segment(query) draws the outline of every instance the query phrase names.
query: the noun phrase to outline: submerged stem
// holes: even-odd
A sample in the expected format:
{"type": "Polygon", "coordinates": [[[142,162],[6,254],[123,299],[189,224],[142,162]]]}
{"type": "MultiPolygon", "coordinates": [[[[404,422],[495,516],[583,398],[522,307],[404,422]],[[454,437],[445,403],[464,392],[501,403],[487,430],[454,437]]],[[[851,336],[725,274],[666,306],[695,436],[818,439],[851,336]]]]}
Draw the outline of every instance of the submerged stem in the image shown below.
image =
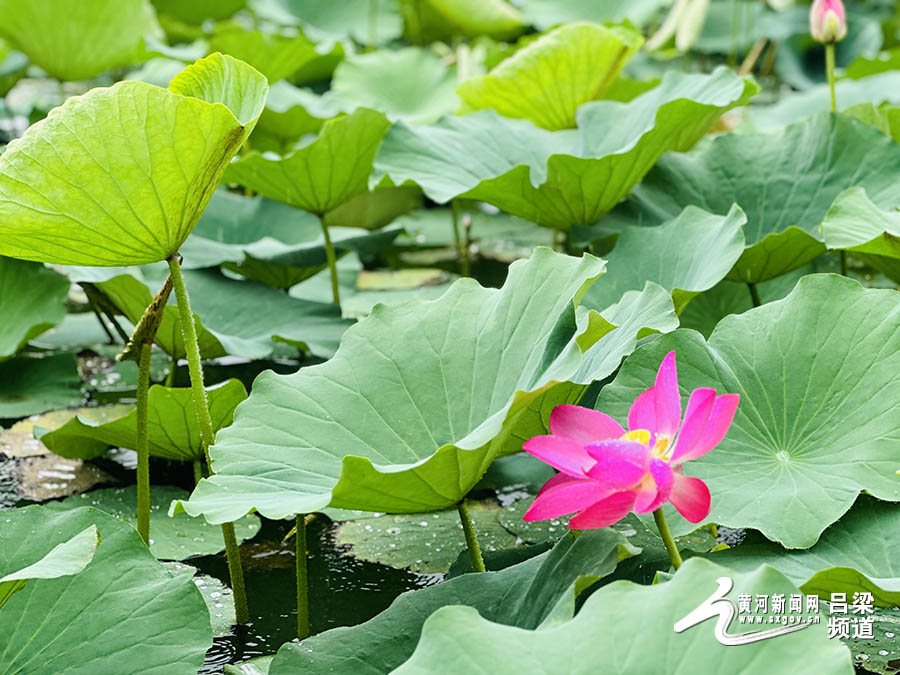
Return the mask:
{"type": "MultiPolygon", "coordinates": [[[[176,295],[189,371],[194,404],[200,428],[201,441],[206,458],[209,474],[213,473],[212,465],[209,454],[209,447],[214,443],[214,430],[204,386],[201,358],[195,323],[178,255],[174,253],[168,260],[172,282],[176,295]]],[[[233,523],[223,523],[222,530],[226,548],[226,553],[235,605],[237,623],[246,623],[249,619],[246,593],[238,546],[233,523]]]]}
{"type": "Polygon", "coordinates": [[[835,88],[835,50],[834,43],[829,43],[825,45],[826,53],[826,72],[830,91],[831,109],[832,112],[837,112],[835,88]]]}
{"type": "Polygon", "coordinates": [[[333,303],[340,306],[340,298],[338,278],[336,263],[336,256],[334,247],[330,236],[329,229],[323,217],[319,217],[320,223],[324,235],[326,256],[327,261],[330,272],[333,298],[333,303]]]}
{"type": "Polygon", "coordinates": [[[150,498],[149,475],[148,420],[149,405],[148,398],[150,375],[150,362],[152,350],[152,343],[145,342],[140,347],[140,352],[138,364],[138,378],[136,396],[136,438],[137,466],[136,485],[137,495],[137,529],[141,537],[149,547],[150,541],[150,498]]]}
{"type": "Polygon", "coordinates": [[[472,520],[471,519],[465,498],[463,498],[457,505],[457,507],[464,532],[470,563],[473,571],[480,572],[485,572],[486,570],[472,520]]]}
{"type": "Polygon", "coordinates": [[[664,516],[662,506],[653,512],[654,519],[670,559],[675,570],[679,569],[683,562],[680,554],[668,526],[664,516]]]}
{"type": "Polygon", "coordinates": [[[307,559],[307,544],[305,514],[298,514],[296,518],[295,547],[296,557],[297,624],[298,636],[301,640],[309,636],[309,605],[307,559]]]}

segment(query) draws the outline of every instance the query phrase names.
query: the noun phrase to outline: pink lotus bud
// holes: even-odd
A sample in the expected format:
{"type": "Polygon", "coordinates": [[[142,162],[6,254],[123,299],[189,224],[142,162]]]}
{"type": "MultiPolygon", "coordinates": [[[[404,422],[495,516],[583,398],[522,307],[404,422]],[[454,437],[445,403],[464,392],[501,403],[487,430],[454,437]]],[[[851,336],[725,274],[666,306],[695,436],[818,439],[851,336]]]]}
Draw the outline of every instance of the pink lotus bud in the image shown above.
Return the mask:
{"type": "Polygon", "coordinates": [[[810,13],[810,32],[814,39],[822,43],[833,43],[843,40],[847,33],[847,24],[845,10],[842,0],[814,0],[810,13]]]}

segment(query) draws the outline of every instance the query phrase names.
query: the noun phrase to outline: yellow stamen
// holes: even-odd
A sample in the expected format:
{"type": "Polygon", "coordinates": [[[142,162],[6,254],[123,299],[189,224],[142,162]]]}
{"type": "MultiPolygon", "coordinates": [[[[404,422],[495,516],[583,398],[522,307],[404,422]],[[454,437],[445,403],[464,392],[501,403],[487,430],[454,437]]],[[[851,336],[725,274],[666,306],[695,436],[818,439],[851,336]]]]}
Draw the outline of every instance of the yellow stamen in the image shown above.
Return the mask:
{"type": "Polygon", "coordinates": [[[641,429],[639,430],[629,431],[622,436],[621,440],[633,441],[645,445],[649,445],[650,435],[650,431],[641,429]]]}

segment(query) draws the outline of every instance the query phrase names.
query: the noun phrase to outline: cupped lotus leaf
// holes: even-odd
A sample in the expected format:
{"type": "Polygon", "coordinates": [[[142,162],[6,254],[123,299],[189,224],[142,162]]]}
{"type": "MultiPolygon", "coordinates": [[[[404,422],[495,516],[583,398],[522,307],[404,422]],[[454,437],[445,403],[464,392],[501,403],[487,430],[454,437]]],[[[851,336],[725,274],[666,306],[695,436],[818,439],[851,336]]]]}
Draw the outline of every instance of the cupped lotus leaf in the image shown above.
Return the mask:
{"type": "MultiPolygon", "coordinates": [[[[204,454],[201,442],[199,425],[190,388],[169,388],[153,384],[148,393],[148,447],[150,455],[178,461],[191,461],[202,459],[204,454]]],[[[100,456],[111,446],[135,449],[137,444],[136,410],[132,410],[116,419],[102,422],[76,416],[58,428],[42,434],[38,429],[35,434],[52,452],[68,458],[89,459],[100,456]]],[[[243,383],[232,378],[225,383],[206,389],[214,431],[227,426],[232,422],[235,408],[247,395],[243,383]]]]}
{"type": "Polygon", "coordinates": [[[60,353],[40,358],[22,355],[0,363],[0,418],[18,418],[82,404],[84,396],[81,390],[81,383],[74,354],[68,353],[60,353]]]}
{"type": "Polygon", "coordinates": [[[738,571],[748,571],[765,562],[779,570],[808,595],[816,594],[829,601],[832,593],[846,593],[849,599],[856,593],[872,593],[876,606],[893,607],[900,604],[900,543],[894,534],[900,521],[900,505],[879,501],[863,495],[846,515],[826,530],[815,546],[804,550],[787,550],[752,532],[738,547],[707,555],[710,560],[738,571]]]}
{"type": "Polygon", "coordinates": [[[27,581],[34,579],[51,579],[76,574],[82,571],[92,560],[99,543],[99,534],[95,525],[90,525],[69,539],[56,542],[41,536],[24,537],[18,542],[18,549],[4,567],[10,568],[0,579],[0,609],[14,593],[22,589],[27,581]]]}
{"type": "Polygon", "coordinates": [[[192,0],[188,3],[181,0],[150,0],[158,12],[164,14],[184,23],[194,25],[199,25],[209,18],[217,21],[227,19],[246,6],[248,0],[192,0]]]}
{"type": "Polygon", "coordinates": [[[664,156],[629,197],[622,211],[626,219],[637,218],[649,224],[672,218],[690,203],[713,213],[724,214],[737,202],[747,215],[745,251],[729,276],[733,280],[755,283],[776,277],[808,262],[825,251],[820,227],[833,201],[848,187],[863,187],[871,200],[882,209],[900,206],[900,185],[895,178],[900,170],[900,145],[870,126],[839,115],[824,113],[789,126],[783,133],[772,135],[731,134],[718,137],[700,153],[664,156]]]}
{"type": "Polygon", "coordinates": [[[746,215],[736,205],[724,216],[713,215],[690,205],[674,219],[657,227],[626,227],[621,233],[613,250],[607,257],[608,273],[590,289],[584,300],[585,307],[600,309],[616,302],[626,290],[640,290],[648,279],[672,293],[676,309],[679,313],[695,295],[711,288],[727,275],[744,250],[743,226],[746,222],[746,215]]]}
{"type": "MultiPolygon", "coordinates": [[[[220,434],[211,454],[216,475],[202,481],[182,508],[216,523],[231,520],[254,508],[268,517],[281,518],[330,506],[400,513],[438,510],[453,505],[474,486],[495,457],[521,449],[520,430],[544,426],[554,404],[576,402],[593,379],[605,377],[615,369],[643,326],[660,320],[660,316],[644,316],[618,326],[585,313],[576,319],[575,306],[591,282],[603,272],[603,262],[591,256],[572,258],[539,247],[530,260],[513,262],[503,289],[484,289],[472,280],[457,280],[438,300],[376,306],[370,315],[348,330],[333,360],[284,377],[265,372],[256,381],[250,398],[238,408],[234,425],[220,434]]],[[[667,292],[656,286],[668,303],[669,315],[673,310],[667,292]]]]}
{"type": "Polygon", "coordinates": [[[465,112],[483,109],[492,109],[507,117],[528,119],[539,127],[552,130],[571,128],[576,125],[576,111],[582,104],[600,98],[618,76],[625,64],[644,42],[642,36],[631,28],[588,23],[572,23],[558,28],[541,37],[503,61],[488,74],[468,79],[460,85],[458,92],[465,112]]]}
{"type": "Polygon", "coordinates": [[[295,30],[284,34],[278,32],[259,30],[248,30],[236,25],[226,25],[209,38],[209,47],[211,51],[227,54],[248,64],[260,72],[272,83],[291,76],[302,68],[326,58],[304,34],[295,30]]]}
{"type": "Polygon", "coordinates": [[[366,191],[376,151],[390,125],[383,114],[363,107],[350,114],[331,120],[324,124],[318,137],[311,143],[281,158],[271,159],[257,153],[252,153],[231,164],[226,173],[225,180],[241,184],[266,197],[321,215],[335,208],[357,194],[366,191]]]}
{"type": "MultiPolygon", "coordinates": [[[[188,493],[180,488],[164,485],[152,485],[150,491],[150,551],[159,560],[183,560],[194,555],[211,555],[219,553],[226,549],[221,528],[210,525],[200,518],[191,518],[184,513],[170,518],[166,512],[172,500],[186,498],[188,493]]],[[[136,526],[135,506],[137,502],[136,487],[132,485],[124,488],[109,488],[94,490],[51,503],[46,507],[57,512],[91,506],[131,525],[136,526]]],[[[251,539],[259,532],[260,524],[259,518],[251,514],[235,522],[235,532],[238,543],[251,539]]]]}
{"type": "Polygon", "coordinates": [[[455,92],[458,83],[455,68],[449,68],[434,52],[418,47],[409,47],[397,50],[383,50],[347,57],[335,70],[327,99],[348,113],[359,106],[381,111],[392,121],[403,120],[413,124],[428,124],[455,110],[459,102],[455,92]]]}
{"type": "Polygon", "coordinates": [[[401,36],[403,28],[402,20],[397,10],[395,0],[336,0],[329,2],[310,2],[306,0],[274,0],[277,7],[296,19],[310,37],[317,40],[345,40],[350,38],[364,45],[379,46],[390,42],[401,36]]]}
{"type": "Polygon", "coordinates": [[[4,317],[0,323],[0,360],[11,357],[26,343],[59,323],[66,315],[65,303],[70,284],[65,277],[39,264],[0,256],[0,316],[4,317]]]}
{"type": "Polygon", "coordinates": [[[667,0],[605,0],[599,3],[592,0],[567,0],[563,2],[556,0],[521,0],[519,3],[526,22],[541,31],[547,30],[558,25],[578,21],[591,21],[600,23],[628,21],[637,26],[644,27],[662,10],[670,4],[667,0]]]}
{"type": "Polygon", "coordinates": [[[0,4],[0,33],[52,77],[62,80],[82,80],[91,78],[112,68],[129,65],[139,60],[144,36],[159,32],[153,8],[146,0],[85,0],[74,3],[63,0],[36,0],[25,3],[14,0],[3,0],[0,4]]]}
{"type": "MultiPolygon", "coordinates": [[[[564,672],[576,675],[596,674],[599,663],[608,674],[654,673],[684,675],[708,671],[713,663],[715,672],[761,675],[782,671],[787,663],[796,675],[851,675],[854,671],[849,649],[828,637],[825,621],[810,624],[808,628],[755,643],[749,648],[718,643],[710,619],[676,634],[672,627],[718,590],[718,578],[731,578],[734,585],[726,597],[733,605],[740,594],[798,593],[796,587],[775,569],[764,565],[751,572],[738,574],[700,558],[689,559],[669,582],[646,586],[619,580],[600,589],[588,598],[574,619],[545,629],[531,630],[491,622],[472,607],[452,606],[439,609],[424,622],[420,639],[412,657],[394,672],[399,675],[456,673],[463,662],[467,672],[479,675],[512,675],[524,672],[564,672]]],[[[761,629],[732,621],[727,629],[730,636],[761,629]]],[[[774,619],[775,614],[758,612],[767,626],[766,613],[774,619]]]]}
{"type": "Polygon", "coordinates": [[[428,616],[441,607],[459,605],[474,608],[487,620],[531,630],[570,620],[574,614],[576,599],[592,582],[609,574],[621,558],[634,552],[623,536],[608,528],[564,537],[552,550],[500,571],[463,575],[434,586],[405,593],[397,598],[389,608],[371,620],[357,626],[332,629],[298,643],[288,643],[279,650],[269,672],[273,675],[301,672],[329,672],[338,675],[385,675],[403,663],[414,651],[424,622],[428,616]]]}
{"type": "MultiPolygon", "coordinates": [[[[99,672],[120,673],[134,672],[137,663],[141,671],[189,675],[197,672],[212,641],[209,616],[202,597],[189,577],[171,575],[152,555],[134,528],[96,509],[88,507],[60,512],[37,505],[5,512],[0,528],[4,542],[21,542],[27,550],[36,536],[30,533],[36,530],[45,546],[64,541],[94,525],[102,539],[91,562],[78,574],[52,579],[32,579],[0,609],[4,627],[0,634],[0,673],[93,675],[99,672]]],[[[4,544],[0,551],[0,573],[18,567],[20,546],[4,544]]]]}
{"type": "Polygon", "coordinates": [[[175,252],[189,234],[214,191],[227,164],[251,130],[263,106],[267,86],[263,77],[249,66],[216,53],[186,68],[166,89],[139,82],[121,82],[109,88],[99,88],[68,100],[20,138],[10,143],[0,159],[0,254],[61,264],[114,266],[147,263],[165,259],[175,252]]]}
{"type": "Polygon", "coordinates": [[[714,125],[724,111],[746,102],[757,89],[756,85],[722,68],[709,75],[668,74],[660,85],[629,102],[597,101],[582,105],[577,114],[578,130],[546,131],[525,120],[506,119],[491,111],[479,111],[462,117],[446,118],[434,126],[410,127],[400,121],[387,134],[376,158],[376,173],[387,175],[398,185],[408,180],[418,184],[429,198],[442,204],[460,196],[488,202],[511,214],[548,227],[567,229],[573,225],[594,223],[622,199],[665,151],[686,151],[714,125]]]}
{"type": "MultiPolygon", "coordinates": [[[[624,422],[631,402],[651,383],[664,354],[675,349],[683,396],[698,386],[740,394],[741,401],[728,435],[715,450],[691,462],[688,471],[706,481],[713,496],[709,521],[731,526],[751,527],[788,548],[812,547],[825,529],[844,514],[863,490],[881,499],[900,502],[900,481],[895,473],[900,457],[900,423],[895,412],[900,399],[900,338],[895,326],[900,314],[900,296],[892,289],[865,289],[855,281],[835,275],[810,275],[802,278],[787,298],[722,320],[706,342],[696,331],[678,330],[640,347],[629,357],[613,383],[604,388],[594,406],[624,422]]],[[[673,515],[676,534],[690,524],[673,515]]]]}

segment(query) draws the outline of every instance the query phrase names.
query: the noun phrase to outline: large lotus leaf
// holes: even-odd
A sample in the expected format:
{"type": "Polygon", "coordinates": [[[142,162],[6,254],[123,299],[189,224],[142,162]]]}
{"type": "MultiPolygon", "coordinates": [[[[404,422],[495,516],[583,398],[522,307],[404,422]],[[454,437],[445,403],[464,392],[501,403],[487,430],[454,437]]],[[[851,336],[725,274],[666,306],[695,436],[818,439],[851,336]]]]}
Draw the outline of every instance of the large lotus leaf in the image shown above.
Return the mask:
{"type": "Polygon", "coordinates": [[[269,198],[321,215],[333,209],[367,188],[375,153],[390,125],[384,115],[362,107],[351,114],[326,122],[315,141],[281,158],[271,159],[256,153],[252,153],[231,164],[226,173],[226,180],[239,183],[269,198]]]}
{"type": "MultiPolygon", "coordinates": [[[[850,652],[845,646],[828,638],[824,620],[805,629],[743,647],[722,645],[715,639],[712,621],[705,621],[676,635],[672,627],[716,591],[721,577],[734,579],[729,601],[734,604],[738,594],[798,593],[796,587],[775,569],[764,565],[749,573],[737,574],[703,559],[689,559],[669,582],[647,587],[620,580],[595,592],[572,620],[543,630],[529,630],[491,622],[471,607],[451,606],[436,610],[423,625],[421,638],[412,657],[395,672],[399,675],[457,673],[461,663],[470,674],[511,675],[524,672],[563,672],[579,675],[596,673],[600,663],[605,674],[657,673],[677,675],[709,672],[712,663],[714,672],[760,675],[783,671],[787,664],[796,675],[853,674],[850,652]]],[[[733,635],[760,629],[731,621],[728,631],[733,635]]]]}
{"type": "Polygon", "coordinates": [[[597,283],[593,285],[584,300],[585,306],[600,309],[617,302],[626,290],[640,290],[648,279],[670,291],[675,301],[676,311],[680,312],[695,295],[711,288],[726,276],[743,251],[744,243],[742,228],[747,219],[739,207],[735,206],[724,216],[716,216],[690,205],[674,219],[657,227],[626,227],[621,233],[613,250],[607,257],[609,272],[597,283]]]}
{"type": "Polygon", "coordinates": [[[0,525],[4,542],[23,542],[24,547],[5,544],[0,550],[0,573],[17,568],[22,561],[17,554],[37,535],[47,546],[59,543],[95,524],[102,540],[90,564],[80,574],[53,579],[32,579],[0,609],[4,628],[0,633],[0,673],[93,675],[99,673],[153,672],[192,675],[201,667],[212,640],[208,611],[191,578],[172,575],[154,558],[133,527],[90,507],[60,512],[38,506],[6,511],[0,525]]]}
{"type": "Polygon", "coordinates": [[[807,594],[817,594],[828,601],[832,593],[845,592],[850,599],[857,592],[870,592],[877,606],[892,607],[900,603],[900,544],[895,535],[900,518],[900,505],[878,501],[862,495],[852,509],[823,533],[821,538],[813,547],[803,550],[787,550],[756,534],[750,534],[738,547],[709,555],[710,560],[738,571],[748,571],[765,562],[775,567],[807,594]]]}
{"type": "MultiPolygon", "coordinates": [[[[226,549],[221,528],[207,523],[202,518],[192,518],[183,513],[171,518],[167,513],[168,506],[174,500],[188,497],[188,493],[180,488],[163,485],[152,485],[150,491],[150,551],[159,560],[183,560],[191,556],[216,554],[226,549]]],[[[91,506],[136,527],[135,505],[137,501],[136,487],[132,485],[124,488],[109,488],[92,491],[50,503],[47,508],[59,511],[91,506]]],[[[259,518],[249,514],[235,523],[235,533],[239,543],[252,538],[258,533],[260,526],[259,518]]]]}
{"type": "MultiPolygon", "coordinates": [[[[275,348],[275,341],[287,342],[322,356],[330,356],[336,349],[341,335],[350,322],[341,318],[340,310],[332,304],[299,300],[261,283],[236,281],[225,277],[216,270],[191,270],[184,273],[197,323],[201,353],[206,359],[228,354],[256,359],[269,357],[275,348]]],[[[84,268],[69,272],[73,279],[93,282],[133,324],[137,322],[162,284],[165,276],[125,269],[110,270],[107,275],[101,270],[84,268]]],[[[171,296],[170,304],[165,308],[155,342],[169,354],[181,358],[185,356],[179,312],[171,296]]]]}
{"type": "Polygon", "coordinates": [[[146,0],[83,0],[73,3],[62,0],[34,0],[30,2],[3,0],[0,4],[0,33],[50,75],[60,80],[78,80],[89,79],[111,68],[128,65],[138,60],[144,36],[159,30],[153,9],[146,0]]]}
{"type": "Polygon", "coordinates": [[[626,20],[637,26],[646,26],[660,10],[668,6],[667,0],[606,0],[599,2],[592,0],[567,0],[563,2],[556,0],[521,0],[520,5],[525,21],[542,31],[561,24],[577,21],[610,22],[621,22],[626,20]]]}
{"type": "Polygon", "coordinates": [[[10,357],[28,341],[58,324],[66,314],[65,302],[69,288],[69,282],[65,277],[39,264],[0,256],[0,317],[0,360],[10,357]]]}
{"type": "Polygon", "coordinates": [[[81,389],[81,383],[74,354],[63,353],[42,357],[21,356],[0,363],[0,418],[17,418],[81,404],[84,398],[81,389]]]}
{"type": "Polygon", "coordinates": [[[84,95],[70,98],[41,122],[29,128],[25,136],[10,143],[0,159],[0,253],[27,259],[64,264],[109,266],[148,263],[164,259],[175,252],[193,228],[216,187],[227,163],[248,135],[262,109],[267,86],[262,75],[240,62],[217,53],[186,68],[166,89],[139,82],[121,82],[110,88],[97,88],[84,95]]]}
{"type": "Polygon", "coordinates": [[[894,411],[900,400],[900,336],[895,329],[900,312],[900,298],[893,289],[865,289],[853,280],[835,275],[806,275],[785,299],[722,320],[707,341],[691,330],[678,330],[643,346],[630,356],[612,384],[602,390],[595,406],[624,422],[630,404],[650,383],[665,353],[676,350],[680,382],[684,395],[699,386],[740,394],[741,401],[728,435],[715,450],[687,465],[688,471],[708,482],[713,498],[709,521],[731,526],[751,527],[789,548],[811,547],[825,528],[839,519],[863,490],[881,499],[900,501],[900,484],[895,473],[900,456],[896,440],[900,423],[894,411]]]}
{"type": "Polygon", "coordinates": [[[324,121],[333,117],[341,112],[342,108],[334,98],[328,94],[318,95],[310,90],[296,87],[286,81],[282,80],[271,85],[265,106],[250,142],[257,149],[266,150],[270,149],[282,155],[297,140],[310,133],[318,133],[324,121]]]}
{"type": "Polygon", "coordinates": [[[847,190],[839,195],[832,204],[822,223],[822,234],[827,248],[846,250],[856,254],[893,279],[900,279],[900,266],[896,263],[900,256],[900,200],[886,209],[879,207],[869,198],[865,189],[860,187],[855,187],[847,190]]]}
{"type": "Polygon", "coordinates": [[[614,312],[615,324],[594,313],[576,321],[574,306],[604,266],[594,257],[570,258],[539,247],[530,260],[514,262],[502,290],[484,289],[471,280],[459,280],[437,300],[376,307],[371,314],[347,332],[333,360],[284,377],[268,373],[257,378],[251,398],[239,407],[234,424],[211,449],[216,475],[201,482],[184,508],[191,514],[203,513],[211,522],[224,522],[255,508],[268,517],[281,518],[330,506],[401,513],[436,510],[451,506],[469,491],[497,455],[521,449],[520,429],[543,428],[554,404],[577,401],[593,379],[608,376],[632,348],[638,331],[673,314],[667,292],[656,287],[668,304],[668,314],[633,317],[614,312]]]}
{"type": "Polygon", "coordinates": [[[452,605],[472,607],[488,620],[532,630],[541,626],[569,620],[574,613],[576,598],[591,582],[610,573],[621,557],[632,551],[623,536],[610,529],[603,529],[565,537],[552,550],[500,571],[463,575],[434,586],[405,593],[397,598],[389,608],[371,620],[357,626],[336,628],[307,639],[298,644],[289,642],[280,649],[270,670],[270,675],[303,672],[329,672],[338,675],[383,675],[401,665],[414,651],[425,619],[439,608],[452,605]]]}
{"type": "Polygon", "coordinates": [[[181,0],[151,0],[157,11],[187,24],[200,25],[207,19],[218,20],[227,19],[247,5],[246,0],[192,0],[188,3],[181,0]]]}
{"type": "Polygon", "coordinates": [[[444,115],[453,112],[459,103],[456,93],[457,81],[455,69],[449,68],[431,51],[416,46],[397,50],[382,50],[348,57],[335,70],[327,100],[348,112],[358,107],[365,107],[380,111],[392,121],[403,120],[413,124],[431,124],[444,115]]]}
{"type": "MultiPolygon", "coordinates": [[[[202,459],[204,455],[197,418],[190,389],[168,388],[153,384],[148,393],[148,447],[150,455],[178,461],[190,461],[202,459]]],[[[99,422],[76,416],[58,428],[43,434],[39,432],[35,434],[54,453],[70,458],[90,459],[101,455],[111,446],[135,449],[137,441],[136,410],[132,410],[128,413],[110,421],[99,422]]],[[[233,419],[235,407],[246,398],[246,390],[240,381],[233,379],[208,389],[207,394],[214,431],[229,425],[233,419]]]]}
{"type": "Polygon", "coordinates": [[[7,563],[6,567],[11,569],[0,578],[0,609],[14,593],[22,589],[28,580],[37,579],[51,579],[80,573],[91,561],[99,543],[99,534],[95,525],[90,525],[69,539],[57,543],[42,536],[24,537],[20,540],[11,565],[7,563]]]}
{"type": "Polygon", "coordinates": [[[527,119],[540,127],[553,130],[575,127],[577,109],[582,104],[602,97],[631,56],[639,49],[643,41],[642,36],[631,28],[587,23],[572,23],[560,27],[541,37],[503,61],[488,74],[466,80],[458,89],[465,112],[491,108],[506,117],[527,119]],[[584,63],[591,63],[591,68],[585,68],[584,63]]]}
{"type": "Polygon", "coordinates": [[[745,233],[747,247],[729,278],[754,283],[770,279],[805,264],[826,250],[819,227],[833,201],[846,187],[864,187],[871,200],[881,208],[900,206],[900,184],[894,179],[900,170],[900,146],[870,126],[842,116],[824,113],[788,127],[783,133],[774,135],[732,134],[718,137],[700,153],[665,156],[634,191],[623,209],[623,216],[653,223],[673,217],[690,203],[713,213],[724,214],[737,202],[747,214],[745,233]]]}
{"type": "Polygon", "coordinates": [[[900,631],[900,609],[885,609],[877,608],[871,615],[873,626],[872,637],[841,637],[842,642],[846,644],[854,655],[860,667],[857,672],[872,673],[879,673],[883,675],[892,675],[896,672],[900,653],[897,636],[900,631]]]}
{"type": "Polygon", "coordinates": [[[248,64],[263,74],[271,83],[291,76],[302,68],[324,59],[327,55],[320,54],[313,42],[295,30],[289,34],[259,30],[248,30],[236,25],[226,25],[213,34],[209,39],[210,51],[226,53],[248,64]]]}
{"type": "Polygon", "coordinates": [[[567,229],[575,224],[593,224],[623,198],[665,151],[688,149],[712,127],[724,111],[745,102],[757,90],[756,85],[722,68],[709,75],[668,74],[660,85],[629,102],[598,101],[585,104],[577,112],[578,130],[546,131],[525,120],[505,119],[492,111],[481,111],[459,118],[446,118],[434,126],[412,128],[401,122],[392,126],[377,154],[376,169],[399,185],[408,179],[420,185],[427,196],[441,204],[460,196],[488,202],[507,212],[548,227],[567,229]]]}
{"type": "Polygon", "coordinates": [[[13,49],[7,44],[5,40],[0,39],[0,95],[5,97],[16,83],[24,76],[29,63],[28,57],[23,53],[13,49]]]}
{"type": "Polygon", "coordinates": [[[526,29],[520,12],[505,0],[425,0],[421,7],[413,6],[411,10],[423,21],[430,19],[444,25],[432,27],[434,30],[454,36],[476,37],[482,35],[486,35],[498,40],[509,40],[526,29]]]}
{"type": "Polygon", "coordinates": [[[296,20],[314,40],[344,40],[350,38],[364,45],[379,46],[393,41],[402,34],[403,25],[394,0],[335,0],[328,2],[310,2],[306,0],[275,0],[274,4],[296,20]]]}
{"type": "Polygon", "coordinates": [[[883,133],[889,136],[895,141],[900,141],[900,106],[885,104],[877,107],[871,103],[860,103],[844,110],[843,113],[877,128],[883,133]]]}

